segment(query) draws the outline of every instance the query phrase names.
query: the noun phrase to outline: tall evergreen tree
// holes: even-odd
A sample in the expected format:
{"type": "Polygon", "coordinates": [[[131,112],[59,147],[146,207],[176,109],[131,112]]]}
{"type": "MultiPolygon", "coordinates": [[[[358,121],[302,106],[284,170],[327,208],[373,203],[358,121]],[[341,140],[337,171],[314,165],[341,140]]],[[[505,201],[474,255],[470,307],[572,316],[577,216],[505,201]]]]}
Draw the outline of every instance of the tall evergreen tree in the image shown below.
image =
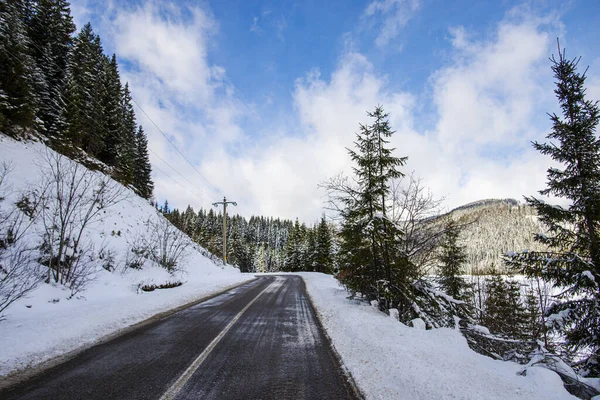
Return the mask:
{"type": "Polygon", "coordinates": [[[355,144],[356,150],[348,150],[351,158],[355,164],[353,168],[357,186],[343,201],[345,207],[341,213],[343,221],[340,235],[342,239],[339,263],[340,268],[339,279],[350,289],[361,293],[368,298],[380,298],[381,293],[389,294],[392,283],[397,288],[402,287],[399,292],[406,293],[410,290],[408,286],[416,271],[412,268],[405,255],[398,252],[398,245],[402,233],[387,219],[387,207],[386,202],[390,189],[388,184],[391,179],[402,175],[398,168],[406,163],[406,157],[399,158],[392,155],[393,150],[386,147],[389,138],[393,133],[382,107],[378,106],[373,113],[368,113],[369,117],[374,118],[374,123],[369,126],[361,125],[355,144]]]}
{"type": "Polygon", "coordinates": [[[487,297],[485,301],[485,310],[483,320],[483,324],[490,329],[491,333],[507,336],[515,339],[521,337],[525,323],[526,313],[520,294],[519,283],[515,281],[507,281],[497,273],[487,280],[487,297]]]}
{"type": "Polygon", "coordinates": [[[446,233],[445,238],[441,246],[441,253],[439,257],[440,264],[439,269],[439,281],[441,286],[446,293],[456,299],[463,300],[468,295],[467,291],[469,287],[468,283],[460,276],[462,268],[466,260],[466,256],[465,247],[458,244],[460,230],[455,220],[450,219],[447,224],[445,229],[446,233]]]}
{"type": "Polygon", "coordinates": [[[530,287],[525,296],[524,309],[524,323],[522,337],[525,340],[535,342],[539,339],[541,339],[545,328],[543,323],[539,299],[530,287]]]}
{"type": "Polygon", "coordinates": [[[563,116],[551,115],[553,126],[546,143],[533,142],[534,148],[561,164],[563,168],[549,168],[547,174],[547,187],[540,191],[540,195],[551,195],[568,200],[570,205],[566,208],[553,206],[533,197],[526,198],[527,202],[536,209],[540,219],[548,228],[549,234],[536,236],[536,240],[547,245],[553,250],[549,253],[531,252],[518,253],[509,258],[508,263],[530,277],[541,277],[560,289],[559,300],[548,311],[555,329],[565,334],[567,346],[572,350],[581,351],[588,361],[588,366],[594,375],[600,375],[600,246],[600,140],[596,131],[600,118],[598,103],[587,99],[585,95],[585,74],[577,71],[579,59],[567,59],[564,52],[559,49],[558,59],[552,57],[552,69],[557,82],[555,91],[563,116]]]}
{"type": "Polygon", "coordinates": [[[316,269],[317,244],[316,239],[316,227],[314,228],[308,228],[305,233],[302,249],[302,270],[307,271],[315,271],[316,269]]]}
{"type": "Polygon", "coordinates": [[[330,273],[333,271],[332,235],[325,219],[324,214],[317,228],[316,239],[316,256],[315,263],[317,272],[330,273]]]}
{"type": "Polygon", "coordinates": [[[17,134],[17,128],[36,128],[36,118],[40,102],[39,93],[46,83],[31,53],[31,42],[27,33],[26,21],[31,10],[31,4],[26,1],[0,1],[0,129],[6,133],[17,134]]]}
{"type": "Polygon", "coordinates": [[[90,23],[87,23],[74,39],[73,49],[69,56],[68,63],[68,71],[66,89],[66,99],[68,103],[66,109],[66,117],[68,125],[67,134],[74,145],[81,148],[94,158],[104,150],[104,141],[106,133],[104,129],[104,113],[101,101],[105,91],[102,82],[105,58],[99,38],[93,31],[90,23]]]}
{"type": "Polygon", "coordinates": [[[284,269],[287,271],[296,272],[302,269],[301,251],[300,249],[302,237],[301,227],[297,218],[291,231],[284,250],[284,269]]]}
{"type": "MultiPolygon", "coordinates": [[[[124,128],[124,119],[123,110],[120,103],[122,95],[122,91],[116,58],[113,53],[112,59],[103,56],[102,68],[101,85],[102,89],[100,101],[102,106],[103,142],[102,149],[98,154],[98,159],[110,166],[115,167],[120,167],[118,162],[122,160],[121,154],[126,143],[124,128]]],[[[134,142],[128,142],[128,146],[134,146],[134,142]]]]}
{"type": "Polygon", "coordinates": [[[140,125],[135,136],[136,153],[135,151],[133,178],[133,184],[140,196],[146,199],[150,199],[152,196],[154,187],[151,176],[151,166],[148,153],[147,143],[147,139],[142,127],[140,125]]]}
{"type": "Polygon", "coordinates": [[[55,137],[63,132],[65,128],[64,113],[64,103],[61,98],[64,91],[65,79],[67,68],[67,59],[72,42],[71,36],[75,29],[68,2],[64,0],[39,0],[34,3],[34,11],[28,23],[28,32],[32,45],[32,52],[37,64],[43,75],[46,84],[42,89],[39,94],[41,100],[39,114],[42,124],[42,132],[47,135],[55,137]]]}
{"type": "MultiPolygon", "coordinates": [[[[136,127],[135,115],[128,83],[126,83],[121,92],[120,104],[122,120],[120,126],[122,130],[120,134],[122,138],[118,152],[117,169],[117,175],[122,182],[127,185],[133,183],[134,187],[138,188],[138,184],[144,185],[140,178],[145,177],[150,178],[149,162],[147,146],[147,140],[140,128],[136,127]]],[[[152,184],[150,180],[150,193],[152,184]]],[[[142,197],[149,198],[144,195],[142,197]]]]}

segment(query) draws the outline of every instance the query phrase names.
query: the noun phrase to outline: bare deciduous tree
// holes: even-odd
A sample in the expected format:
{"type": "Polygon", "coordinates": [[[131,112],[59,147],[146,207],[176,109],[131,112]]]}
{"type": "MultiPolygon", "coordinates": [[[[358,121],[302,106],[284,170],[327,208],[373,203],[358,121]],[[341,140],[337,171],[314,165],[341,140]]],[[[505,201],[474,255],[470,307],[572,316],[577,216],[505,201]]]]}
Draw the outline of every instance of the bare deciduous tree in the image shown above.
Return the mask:
{"type": "Polygon", "coordinates": [[[422,274],[428,273],[433,266],[436,256],[436,250],[445,233],[444,224],[439,218],[441,214],[441,208],[444,198],[436,198],[423,183],[421,178],[416,177],[414,172],[407,176],[393,180],[391,184],[391,203],[390,218],[393,222],[404,234],[401,244],[404,248],[402,249],[409,258],[419,269],[422,274]]]}
{"type": "Polygon", "coordinates": [[[37,268],[32,256],[32,250],[23,238],[29,229],[35,216],[36,207],[29,205],[30,216],[23,212],[17,207],[11,205],[6,207],[6,199],[11,193],[6,184],[6,177],[12,171],[9,164],[3,163],[0,167],[0,319],[2,319],[2,312],[9,307],[12,303],[26,295],[35,288],[40,281],[37,268]]]}
{"type": "Polygon", "coordinates": [[[31,193],[34,199],[42,203],[41,220],[43,226],[40,263],[47,266],[47,283],[51,280],[69,286],[73,295],[81,290],[90,279],[95,269],[92,261],[94,248],[93,243],[87,235],[89,228],[98,221],[106,210],[127,198],[127,192],[125,188],[108,177],[93,171],[59,154],[48,150],[44,155],[41,167],[42,177],[39,186],[31,193]]]}

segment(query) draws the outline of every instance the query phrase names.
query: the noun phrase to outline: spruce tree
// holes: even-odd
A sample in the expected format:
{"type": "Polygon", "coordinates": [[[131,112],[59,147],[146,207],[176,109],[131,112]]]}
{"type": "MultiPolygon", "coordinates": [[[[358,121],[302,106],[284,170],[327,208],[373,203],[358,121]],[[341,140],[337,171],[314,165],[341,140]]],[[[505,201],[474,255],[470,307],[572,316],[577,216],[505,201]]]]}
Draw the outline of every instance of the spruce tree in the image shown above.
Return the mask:
{"type": "Polygon", "coordinates": [[[524,305],[524,322],[522,335],[522,339],[534,342],[542,338],[544,328],[542,318],[539,299],[531,287],[526,293],[524,305]]]}
{"type": "Polygon", "coordinates": [[[317,244],[316,239],[316,228],[307,228],[305,236],[303,243],[302,270],[307,271],[315,271],[316,269],[317,244]]]}
{"type": "Polygon", "coordinates": [[[289,237],[286,243],[284,250],[284,268],[286,271],[295,272],[300,271],[302,267],[301,262],[301,255],[300,250],[302,238],[302,234],[301,227],[298,220],[297,218],[290,232],[289,237]]]}
{"type": "Polygon", "coordinates": [[[139,127],[135,136],[135,148],[133,185],[140,196],[146,199],[152,198],[154,185],[151,176],[152,171],[148,153],[148,144],[146,136],[141,125],[139,127]]]}
{"type": "Polygon", "coordinates": [[[36,128],[36,119],[40,103],[39,93],[45,84],[41,71],[37,67],[31,51],[32,46],[27,31],[26,22],[28,18],[27,14],[31,12],[31,3],[23,1],[2,1],[0,5],[0,130],[17,136],[19,128],[36,128]]]}
{"type": "Polygon", "coordinates": [[[454,219],[450,219],[447,224],[445,230],[446,231],[445,238],[441,246],[441,253],[439,256],[439,276],[440,274],[439,282],[444,292],[456,299],[462,300],[468,297],[468,293],[469,285],[461,276],[462,267],[466,261],[466,257],[465,246],[459,245],[458,241],[460,232],[459,227],[454,219]]]}
{"type": "MultiPolygon", "coordinates": [[[[116,57],[113,53],[112,59],[103,56],[102,68],[101,85],[102,89],[100,101],[102,106],[103,140],[102,150],[98,154],[98,159],[103,162],[112,167],[121,167],[119,161],[124,161],[120,153],[124,152],[123,148],[127,139],[125,135],[123,123],[124,119],[123,110],[120,103],[122,94],[122,90],[116,57]]],[[[127,184],[131,182],[121,182],[127,184]]]]}
{"type": "Polygon", "coordinates": [[[536,240],[551,247],[551,252],[524,252],[511,255],[508,263],[529,277],[540,277],[560,289],[558,300],[548,311],[555,330],[564,334],[566,339],[565,346],[574,351],[579,351],[586,360],[592,375],[600,375],[600,245],[600,140],[596,132],[600,116],[600,110],[597,102],[586,99],[585,86],[586,76],[578,71],[579,59],[567,59],[564,51],[559,49],[559,56],[551,58],[556,85],[555,93],[563,116],[551,113],[552,131],[547,135],[548,143],[533,142],[534,148],[561,164],[561,168],[552,167],[547,170],[547,187],[540,191],[540,195],[551,195],[567,200],[570,204],[565,208],[554,206],[534,197],[526,197],[527,203],[535,208],[540,219],[546,226],[549,233],[545,235],[536,235],[536,240]]]}
{"type": "Polygon", "coordinates": [[[104,141],[106,133],[104,129],[104,114],[101,99],[105,91],[102,82],[105,58],[103,54],[100,39],[93,31],[90,23],[87,23],[73,40],[73,48],[68,60],[66,94],[67,108],[66,106],[67,135],[74,145],[86,151],[90,156],[95,157],[104,150],[104,141]]]}
{"type": "Polygon", "coordinates": [[[386,198],[389,198],[389,181],[402,175],[398,168],[406,163],[406,157],[399,158],[392,155],[393,149],[387,147],[388,139],[393,133],[382,107],[378,106],[375,111],[366,114],[375,120],[371,126],[361,125],[356,137],[355,150],[348,150],[354,165],[353,170],[357,187],[343,199],[344,209],[340,211],[343,219],[340,235],[342,240],[339,256],[339,272],[338,279],[352,291],[360,292],[369,299],[383,299],[390,302],[391,285],[396,288],[395,293],[399,297],[394,300],[401,305],[393,304],[402,308],[409,307],[410,301],[407,296],[410,291],[410,284],[415,276],[415,269],[406,256],[400,252],[398,244],[401,238],[401,233],[395,225],[388,221],[386,198]]]}
{"type": "MultiPolygon", "coordinates": [[[[121,92],[120,105],[120,114],[122,117],[120,134],[122,139],[119,146],[117,166],[117,174],[120,180],[125,184],[133,184],[138,191],[142,190],[145,184],[143,181],[150,177],[149,162],[147,146],[147,140],[141,129],[136,127],[135,113],[133,108],[132,99],[128,83],[126,83],[121,92]]],[[[150,195],[145,191],[143,197],[148,199],[151,195],[152,184],[150,180],[150,195]]]]}
{"type": "Polygon", "coordinates": [[[33,55],[46,83],[39,94],[41,100],[39,114],[42,124],[42,133],[54,138],[63,133],[65,128],[63,95],[67,68],[67,59],[72,42],[71,36],[75,29],[68,2],[64,0],[39,0],[34,3],[34,10],[28,23],[28,33],[31,40],[33,55]]]}
{"type": "Polygon", "coordinates": [[[332,240],[332,236],[324,215],[323,215],[317,228],[316,239],[316,257],[315,262],[316,272],[332,273],[333,269],[332,240]]]}
{"type": "Polygon", "coordinates": [[[508,281],[498,274],[494,274],[491,278],[488,278],[486,286],[487,292],[487,297],[485,301],[485,310],[483,319],[483,323],[492,333],[517,339],[521,336],[525,319],[525,309],[521,300],[519,287],[519,283],[514,281],[508,281]]]}

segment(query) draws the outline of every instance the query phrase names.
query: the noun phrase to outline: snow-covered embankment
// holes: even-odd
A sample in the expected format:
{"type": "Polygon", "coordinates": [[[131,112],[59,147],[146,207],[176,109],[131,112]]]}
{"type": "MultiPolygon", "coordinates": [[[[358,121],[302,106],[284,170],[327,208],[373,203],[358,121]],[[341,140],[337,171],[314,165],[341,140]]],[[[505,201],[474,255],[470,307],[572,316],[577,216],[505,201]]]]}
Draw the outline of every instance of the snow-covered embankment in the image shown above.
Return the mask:
{"type": "Polygon", "coordinates": [[[324,326],[344,364],[367,399],[423,400],[436,399],[522,399],[533,400],[570,399],[575,398],[566,391],[559,376],[550,370],[538,367],[528,368],[525,375],[521,374],[525,367],[512,362],[497,361],[474,352],[468,346],[466,341],[459,331],[447,328],[430,330],[424,330],[408,327],[364,303],[348,299],[349,293],[341,287],[332,276],[318,273],[300,273],[306,283],[308,292],[324,326]]]}

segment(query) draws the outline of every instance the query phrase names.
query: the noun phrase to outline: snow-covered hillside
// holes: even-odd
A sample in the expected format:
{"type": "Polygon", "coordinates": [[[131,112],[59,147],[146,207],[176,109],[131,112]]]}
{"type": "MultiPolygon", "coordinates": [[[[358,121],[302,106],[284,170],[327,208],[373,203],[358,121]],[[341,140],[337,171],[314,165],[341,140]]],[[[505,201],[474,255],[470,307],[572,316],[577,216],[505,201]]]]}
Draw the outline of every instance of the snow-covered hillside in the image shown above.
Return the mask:
{"type": "Polygon", "coordinates": [[[450,212],[450,216],[462,224],[466,224],[460,235],[460,240],[466,247],[467,260],[464,272],[468,274],[488,271],[492,266],[503,271],[502,255],[510,251],[521,251],[525,250],[538,251],[546,250],[541,244],[534,241],[535,234],[544,232],[544,227],[538,219],[535,210],[531,207],[518,202],[514,199],[492,200],[483,200],[460,207],[450,212]]]}
{"type": "MultiPolygon", "coordinates": [[[[102,211],[97,221],[93,221],[84,234],[84,239],[93,246],[88,252],[89,260],[94,267],[93,278],[84,289],[75,293],[64,285],[42,282],[24,298],[15,301],[3,312],[4,320],[0,322],[0,377],[78,349],[89,346],[101,338],[162,312],[202,298],[231,286],[253,279],[252,275],[240,274],[239,270],[230,266],[225,267],[205,257],[206,251],[184,237],[187,255],[176,267],[177,271],[171,273],[150,260],[141,258],[141,269],[130,269],[133,246],[141,241],[152,240],[148,227],[166,222],[149,203],[123,187],[123,200],[102,211]],[[149,284],[162,284],[181,280],[183,286],[145,292],[139,287],[149,284]]],[[[5,210],[19,200],[22,193],[29,192],[41,184],[43,167],[48,156],[55,157],[55,153],[39,142],[18,142],[0,134],[0,161],[11,166],[2,186],[5,198],[1,205],[5,210]]],[[[44,231],[42,221],[36,220],[24,237],[28,247],[32,248],[41,245],[44,231]]],[[[46,275],[46,267],[38,266],[40,276],[46,275]]],[[[104,178],[99,172],[93,172],[90,176],[104,178]]]]}

